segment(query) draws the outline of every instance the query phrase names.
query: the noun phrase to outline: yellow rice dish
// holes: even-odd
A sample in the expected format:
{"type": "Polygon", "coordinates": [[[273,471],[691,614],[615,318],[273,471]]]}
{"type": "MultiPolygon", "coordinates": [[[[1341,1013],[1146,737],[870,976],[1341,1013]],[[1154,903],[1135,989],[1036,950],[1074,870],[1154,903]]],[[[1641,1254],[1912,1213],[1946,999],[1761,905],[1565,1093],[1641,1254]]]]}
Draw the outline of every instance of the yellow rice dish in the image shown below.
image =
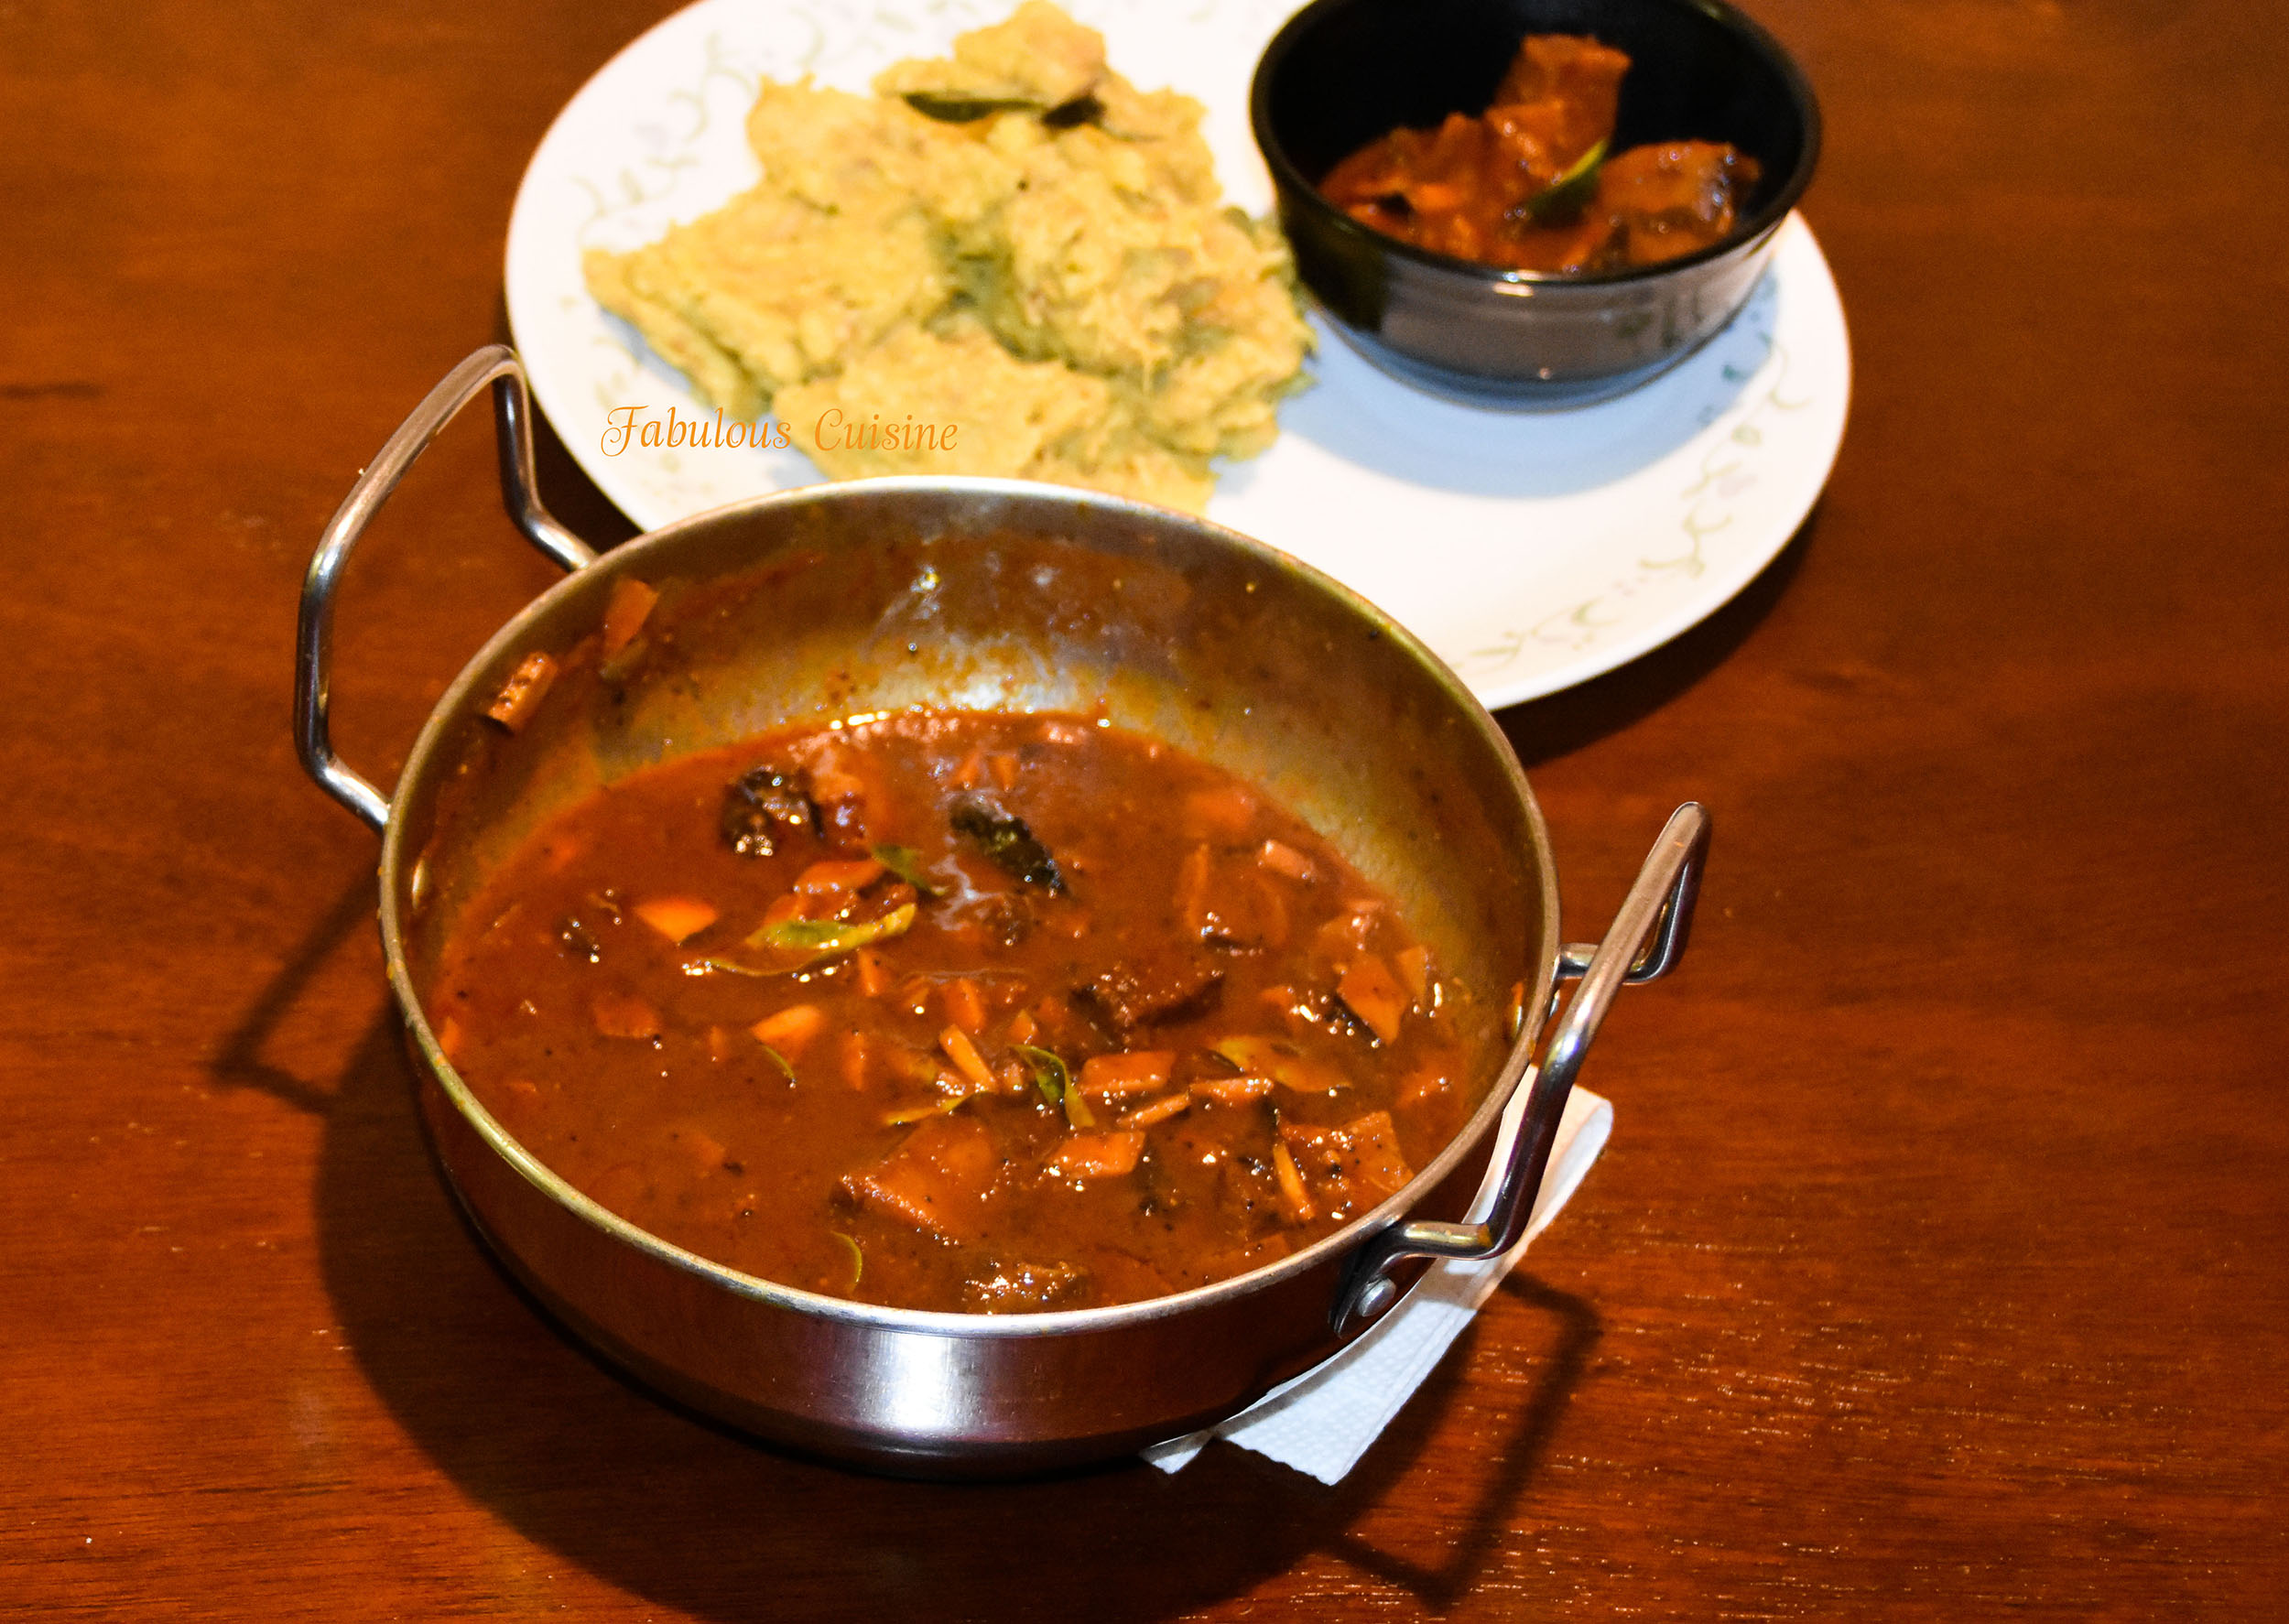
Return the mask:
{"type": "Polygon", "coordinates": [[[830,477],[906,472],[1015,475],[1092,487],[1199,512],[1214,488],[1213,460],[1254,456],[1276,436],[1275,404],[1300,384],[1310,335],[1298,311],[1288,252],[1275,227],[1224,204],[1199,128],[1200,104],[1171,91],[1140,92],[1105,65],[1102,38],[1043,0],[1027,0],[1006,22],[958,38],[949,60],[899,62],[876,78],[872,97],[802,84],[764,84],[746,127],[764,178],[745,195],[630,254],[589,253],[582,265],[591,292],[684,373],[706,400],[742,420],[771,412],[830,477]]]}

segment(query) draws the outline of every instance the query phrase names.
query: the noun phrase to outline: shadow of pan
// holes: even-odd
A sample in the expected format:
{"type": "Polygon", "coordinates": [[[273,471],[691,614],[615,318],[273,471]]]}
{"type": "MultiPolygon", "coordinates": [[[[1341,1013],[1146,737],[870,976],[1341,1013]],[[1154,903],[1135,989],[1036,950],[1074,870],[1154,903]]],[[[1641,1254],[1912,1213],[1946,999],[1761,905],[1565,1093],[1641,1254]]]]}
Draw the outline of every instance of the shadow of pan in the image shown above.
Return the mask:
{"type": "MultiPolygon", "coordinates": [[[[594,1359],[559,1332],[493,1261],[450,1201],[422,1140],[395,1011],[375,1016],[337,1078],[302,1077],[265,1054],[374,912],[371,876],[360,874],[312,928],[234,1025],[211,1063],[218,1082],[258,1088],[326,1121],[314,1201],[323,1281],[358,1368],[407,1432],[459,1489],[526,1536],[621,1589],[706,1619],[850,1618],[1160,1619],[1266,1587],[1315,1556],[1349,1564],[1368,1588],[1397,1587],[1434,1610],[1470,1592],[1530,1490],[1551,1430],[1582,1375],[1582,1359],[1563,1353],[1595,1337],[1595,1317],[1580,1301],[1552,1293],[1510,1294],[1557,1324],[1561,1357],[1541,1362],[1528,1381],[1464,1382],[1466,1361],[1500,1357],[1482,1330],[1467,1335],[1351,1478],[1331,1489],[1232,1447],[1215,1447],[1174,1478],[1133,1461],[1057,1480],[960,1488],[875,1478],[776,1453],[667,1404],[594,1359]],[[1444,1483],[1434,1526],[1447,1554],[1425,1563],[1353,1528],[1405,1490],[1459,1403],[1488,1388],[1525,1398],[1486,1413],[1480,1492],[1457,1510],[1444,1483]]],[[[597,540],[615,539],[602,509],[585,513],[597,540]]]]}
{"type": "MultiPolygon", "coordinates": [[[[1444,1542],[1431,1542],[1436,1554],[1428,1561],[1409,1553],[1423,1542],[1417,1530],[1405,1529],[1404,1538],[1386,1538],[1374,1527],[1348,1526],[1332,1548],[1351,1564],[1415,1596],[1434,1612],[1442,1613],[1462,1601],[1487,1568],[1546,1457],[1561,1420],[1585,1375],[1602,1327],[1589,1302],[1515,1272],[1501,1287],[1501,1295],[1532,1308],[1546,1338],[1523,1404],[1486,1406],[1492,1413],[1481,1418],[1500,1445],[1456,1465],[1481,1478],[1470,1501],[1475,1509],[1444,1542]]],[[[1481,1352],[1483,1315],[1459,1342],[1394,1430],[1420,1415],[1416,1428],[1446,1421],[1445,1413],[1458,1403],[1464,1372],[1492,1351],[1481,1352]]],[[[1400,1457],[1405,1469],[1440,1475],[1446,1467],[1423,1459],[1423,1438],[1400,1457]]],[[[1381,1499],[1394,1476],[1386,1467],[1361,1487],[1365,1505],[1381,1499]]],[[[1450,1494],[1469,1487],[1450,1480],[1442,1485],[1450,1494]]],[[[1391,1448],[1388,1434],[1378,1452],[1391,1448]]]]}
{"type": "Polygon", "coordinates": [[[492,1261],[445,1191],[422,1139],[395,1018],[385,1016],[364,1035],[331,1099],[316,1194],[322,1274],[351,1350],[388,1409],[455,1485],[526,1536],[627,1592],[711,1619],[928,1618],[1160,1619],[1262,1587],[1317,1552],[1352,1564],[1370,1586],[1395,1586],[1437,1610],[1468,1592],[1515,1517],[1597,1334],[1594,1314],[1576,1298],[1532,1286],[1512,1296],[1557,1322],[1559,1354],[1538,1368],[1489,1456],[1496,1466],[1458,1527],[1440,1518],[1452,1554],[1429,1565],[1390,1554],[1350,1527],[1415,1471],[1460,1391],[1468,1349],[1495,1358],[1483,1335],[1467,1337],[1356,1474],[1332,1489],[1230,1446],[1215,1448],[1173,1478],[1134,1461],[1061,1478],[990,1486],[930,1485],[873,1478],[776,1453],[669,1405],[602,1365],[559,1332],[492,1261]]]}

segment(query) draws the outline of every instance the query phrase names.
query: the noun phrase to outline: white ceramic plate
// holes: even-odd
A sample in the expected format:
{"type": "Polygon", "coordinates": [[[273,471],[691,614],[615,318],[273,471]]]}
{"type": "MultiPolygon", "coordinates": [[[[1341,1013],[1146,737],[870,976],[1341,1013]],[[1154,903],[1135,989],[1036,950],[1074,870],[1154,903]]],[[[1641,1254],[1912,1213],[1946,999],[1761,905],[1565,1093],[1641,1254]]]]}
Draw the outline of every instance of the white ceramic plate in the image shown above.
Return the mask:
{"type": "MultiPolygon", "coordinates": [[[[1281,438],[1264,456],[1225,470],[1209,514],[1329,571],[1414,629],[1493,707],[1553,692],[1612,668],[1676,636],[1733,596],[1788,542],[1824,485],[1843,432],[1850,386],[1849,341],[1832,277],[1808,228],[1791,218],[1768,276],[1730,328],[1674,372],[1619,400],[1567,412],[1503,414],[1448,404],[1390,381],[1321,327],[1316,386],[1283,406],[1281,438]]],[[[510,324],[540,404],[584,470],[638,524],[647,528],[752,495],[819,481],[819,471],[796,449],[610,448],[608,414],[624,406],[713,419],[672,369],[586,294],[578,262],[585,248],[630,249],[718,205],[757,177],[742,129],[759,78],[799,78],[858,91],[892,60],[942,51],[954,34],[1005,16],[1010,0],[699,0],[623,49],[569,103],[537,149],[516,196],[508,239],[506,289],[510,324]]],[[[1246,92],[1255,60],[1294,0],[1069,0],[1068,10],[1105,33],[1112,63],[1138,85],[1186,90],[1210,108],[1206,132],[1229,196],[1254,213],[1270,209],[1271,186],[1247,130],[1246,92]]]]}

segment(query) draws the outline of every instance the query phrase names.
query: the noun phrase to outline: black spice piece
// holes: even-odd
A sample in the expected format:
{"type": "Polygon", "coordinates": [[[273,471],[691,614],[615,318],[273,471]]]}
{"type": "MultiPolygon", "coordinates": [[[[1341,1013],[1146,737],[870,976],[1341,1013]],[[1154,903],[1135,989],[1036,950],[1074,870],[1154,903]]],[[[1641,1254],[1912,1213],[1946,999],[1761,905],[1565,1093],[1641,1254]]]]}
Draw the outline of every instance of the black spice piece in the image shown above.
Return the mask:
{"type": "Polygon", "coordinates": [[[974,842],[993,863],[1023,882],[1038,885],[1061,895],[1068,889],[1049,851],[1035,838],[1023,819],[998,812],[980,801],[959,802],[951,810],[949,819],[953,830],[974,842]]]}
{"type": "Polygon", "coordinates": [[[816,837],[819,826],[817,807],[807,792],[800,776],[765,765],[755,768],[727,786],[720,827],[724,839],[738,855],[766,858],[774,853],[779,841],[798,834],[816,837]]]}

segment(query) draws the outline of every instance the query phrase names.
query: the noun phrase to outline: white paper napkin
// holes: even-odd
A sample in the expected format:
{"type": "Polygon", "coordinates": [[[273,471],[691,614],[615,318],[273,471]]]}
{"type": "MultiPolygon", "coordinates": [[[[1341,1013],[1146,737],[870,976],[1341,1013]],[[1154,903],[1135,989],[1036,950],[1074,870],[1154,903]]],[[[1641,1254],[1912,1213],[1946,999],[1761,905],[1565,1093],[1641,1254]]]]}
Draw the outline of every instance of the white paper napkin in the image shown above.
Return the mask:
{"type": "MultiPolygon", "coordinates": [[[[1417,1389],[1485,1300],[1574,1193],[1611,1134],[1611,1102],[1578,1086],[1571,1091],[1524,1236],[1509,1252],[1485,1262],[1435,1262],[1402,1302],[1335,1359],[1270,1393],[1257,1404],[1211,1429],[1163,1443],[1144,1452],[1145,1458],[1167,1473],[1179,1470],[1219,1436],[1333,1485],[1351,1470],[1417,1389]]],[[[1520,1084],[1502,1121],[1487,1177],[1468,1212],[1467,1222],[1483,1222],[1519,1126],[1532,1082],[1531,1075],[1520,1084]]]]}

